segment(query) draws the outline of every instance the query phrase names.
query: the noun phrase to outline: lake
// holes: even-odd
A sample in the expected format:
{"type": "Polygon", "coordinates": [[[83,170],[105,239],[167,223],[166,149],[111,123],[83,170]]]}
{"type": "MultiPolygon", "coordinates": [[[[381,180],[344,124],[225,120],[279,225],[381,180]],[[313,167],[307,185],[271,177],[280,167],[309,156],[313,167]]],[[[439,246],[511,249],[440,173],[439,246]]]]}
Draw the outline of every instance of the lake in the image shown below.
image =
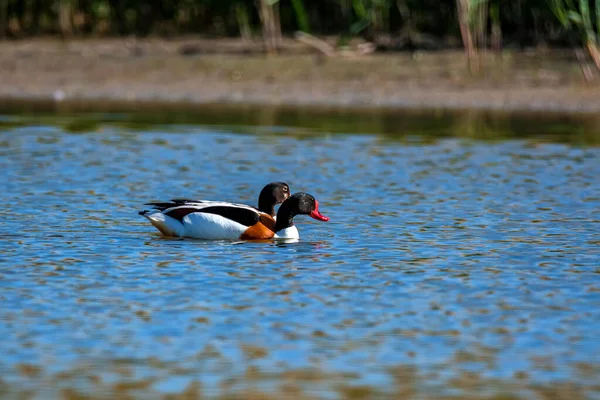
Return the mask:
{"type": "Polygon", "coordinates": [[[0,164],[5,178],[0,182],[0,395],[7,398],[114,398],[128,395],[154,399],[161,396],[224,398],[522,398],[549,399],[600,398],[600,121],[592,117],[462,113],[300,111],[252,108],[119,111],[45,110],[25,107],[0,114],[0,164]],[[184,196],[256,204],[259,191],[269,181],[286,181],[294,192],[307,191],[318,199],[321,212],[332,219],[325,224],[301,215],[295,219],[301,236],[299,243],[253,243],[164,238],[138,214],[145,202],[184,196]]]}

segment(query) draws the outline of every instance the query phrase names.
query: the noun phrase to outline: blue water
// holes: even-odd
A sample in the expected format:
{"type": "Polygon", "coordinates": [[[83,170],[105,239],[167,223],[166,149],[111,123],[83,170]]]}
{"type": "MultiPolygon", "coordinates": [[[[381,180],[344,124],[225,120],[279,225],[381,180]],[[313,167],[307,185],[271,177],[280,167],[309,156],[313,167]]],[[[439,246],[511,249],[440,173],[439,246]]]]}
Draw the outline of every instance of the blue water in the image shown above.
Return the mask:
{"type": "Polygon", "coordinates": [[[138,128],[109,123],[73,133],[56,124],[29,120],[0,129],[0,204],[0,393],[54,398],[67,393],[102,396],[201,393],[210,397],[238,393],[295,393],[295,397],[351,398],[363,394],[395,397],[484,396],[506,393],[527,398],[567,386],[572,398],[600,397],[600,147],[535,139],[488,140],[410,135],[397,138],[375,133],[347,134],[292,127],[219,127],[204,125],[157,125],[138,128]],[[296,219],[302,240],[298,243],[236,243],[162,238],[138,213],[144,202],[184,196],[255,204],[262,185],[274,180],[287,182],[293,190],[312,193],[331,222],[323,223],[301,216],[296,219]]]}

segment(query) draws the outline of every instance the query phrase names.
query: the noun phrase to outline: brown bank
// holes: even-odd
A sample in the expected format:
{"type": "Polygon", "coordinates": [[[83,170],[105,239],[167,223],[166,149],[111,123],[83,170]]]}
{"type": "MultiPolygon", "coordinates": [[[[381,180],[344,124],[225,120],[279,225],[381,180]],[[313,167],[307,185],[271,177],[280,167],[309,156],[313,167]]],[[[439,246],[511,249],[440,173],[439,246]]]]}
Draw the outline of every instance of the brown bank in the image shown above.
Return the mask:
{"type": "Polygon", "coordinates": [[[600,84],[586,81],[582,73],[582,66],[569,50],[506,51],[500,55],[486,54],[486,68],[477,76],[469,75],[462,51],[456,51],[323,56],[302,44],[291,40],[286,41],[282,54],[276,57],[267,57],[254,45],[235,40],[210,40],[193,38],[172,40],[97,39],[66,41],[47,39],[0,42],[0,97],[4,102],[49,100],[66,103],[122,102],[130,105],[148,103],[178,103],[205,104],[209,103],[302,106],[463,109],[468,108],[517,111],[600,112],[600,84]]]}

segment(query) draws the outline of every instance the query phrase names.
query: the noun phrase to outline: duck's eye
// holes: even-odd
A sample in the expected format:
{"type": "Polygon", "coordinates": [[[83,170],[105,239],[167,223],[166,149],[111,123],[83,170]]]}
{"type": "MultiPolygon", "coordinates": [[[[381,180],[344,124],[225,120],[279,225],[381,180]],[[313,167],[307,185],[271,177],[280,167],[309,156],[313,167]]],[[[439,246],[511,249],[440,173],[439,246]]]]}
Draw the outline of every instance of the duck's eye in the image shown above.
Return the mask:
{"type": "Polygon", "coordinates": [[[286,192],[289,190],[288,187],[283,187],[283,191],[286,192]]]}

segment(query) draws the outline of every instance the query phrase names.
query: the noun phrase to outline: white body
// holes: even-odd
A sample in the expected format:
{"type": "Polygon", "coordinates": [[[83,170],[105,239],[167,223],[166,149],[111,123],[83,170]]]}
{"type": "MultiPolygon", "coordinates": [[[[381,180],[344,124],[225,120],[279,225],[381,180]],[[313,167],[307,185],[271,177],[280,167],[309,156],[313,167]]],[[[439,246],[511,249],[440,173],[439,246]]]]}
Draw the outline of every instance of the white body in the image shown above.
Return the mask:
{"type": "Polygon", "coordinates": [[[165,215],[161,211],[145,216],[157,229],[167,236],[198,238],[199,239],[226,240],[238,240],[248,227],[218,215],[214,214],[197,212],[189,214],[180,221],[165,215]]]}
{"type": "Polygon", "coordinates": [[[292,226],[284,229],[283,229],[276,233],[274,237],[276,238],[289,239],[299,239],[299,233],[295,225],[292,226]]]}
{"type": "MultiPolygon", "coordinates": [[[[248,227],[239,223],[216,214],[202,212],[202,208],[217,206],[237,207],[251,210],[259,214],[261,212],[252,207],[240,204],[212,201],[199,201],[169,208],[163,211],[157,211],[149,212],[143,215],[146,218],[162,233],[166,236],[179,237],[187,237],[200,239],[219,240],[239,240],[241,235],[245,232],[248,227]],[[166,212],[180,207],[189,208],[196,208],[199,212],[193,212],[183,217],[181,222],[177,219],[165,215],[166,212]]],[[[294,226],[281,230],[273,238],[294,239],[299,239],[298,229],[294,226]]]]}

